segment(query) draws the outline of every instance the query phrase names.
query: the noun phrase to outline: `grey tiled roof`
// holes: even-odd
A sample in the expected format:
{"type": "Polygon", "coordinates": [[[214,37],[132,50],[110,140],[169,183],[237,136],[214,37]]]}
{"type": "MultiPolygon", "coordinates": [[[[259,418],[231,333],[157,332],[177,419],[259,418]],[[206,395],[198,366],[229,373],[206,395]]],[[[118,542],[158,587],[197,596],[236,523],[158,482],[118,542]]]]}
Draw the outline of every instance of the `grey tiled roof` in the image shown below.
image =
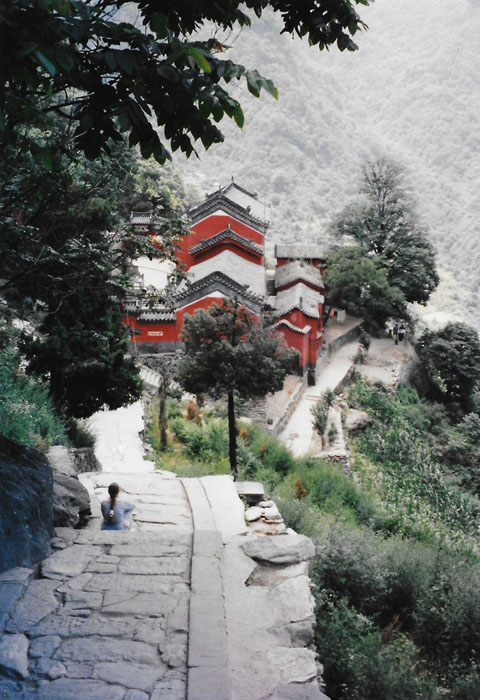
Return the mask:
{"type": "Polygon", "coordinates": [[[240,301],[249,305],[253,305],[258,311],[263,305],[264,297],[253,293],[246,286],[232,279],[219,271],[215,271],[191,284],[176,295],[177,309],[189,304],[203,296],[211,294],[213,291],[218,292],[228,297],[237,296],[240,301]]]}
{"type": "Polygon", "coordinates": [[[294,309],[300,309],[307,317],[319,319],[320,315],[318,305],[323,302],[323,297],[320,293],[313,290],[302,283],[296,285],[285,290],[279,291],[276,298],[276,308],[274,314],[275,318],[287,314],[294,309]]]}
{"type": "Polygon", "coordinates": [[[248,287],[249,291],[264,298],[266,289],[265,286],[265,270],[263,265],[251,262],[237,255],[233,251],[226,250],[211,258],[191,267],[188,271],[188,278],[194,282],[214,272],[221,272],[231,279],[242,285],[248,287]]]}
{"type": "Polygon", "coordinates": [[[138,316],[136,320],[143,322],[170,322],[176,320],[176,316],[174,311],[170,309],[166,310],[142,310],[138,316]]]}
{"type": "Polygon", "coordinates": [[[311,329],[311,325],[306,325],[305,327],[301,328],[298,327],[293,324],[287,320],[286,319],[282,319],[273,325],[274,328],[278,328],[280,326],[286,326],[292,330],[299,333],[306,335],[311,329]]]}
{"type": "Polygon", "coordinates": [[[259,255],[263,255],[264,251],[264,247],[235,232],[229,225],[225,230],[207,239],[201,241],[189,249],[190,254],[195,254],[201,251],[218,244],[225,240],[230,239],[236,243],[251,250],[259,255]]]}
{"type": "Polygon", "coordinates": [[[309,264],[303,263],[299,260],[295,260],[284,265],[277,267],[275,271],[275,287],[278,289],[294,281],[301,280],[312,283],[318,287],[324,287],[320,271],[314,266],[309,264]]]}
{"type": "Polygon", "coordinates": [[[193,224],[201,219],[206,217],[212,209],[217,209],[221,206],[224,211],[234,217],[259,231],[264,231],[268,226],[268,222],[265,222],[261,219],[251,215],[247,208],[241,206],[224,195],[222,190],[218,190],[207,198],[203,203],[194,208],[189,211],[189,215],[193,224]]]}
{"type": "Polygon", "coordinates": [[[305,259],[305,260],[318,259],[322,260],[327,258],[327,247],[323,245],[297,244],[277,244],[275,247],[275,257],[278,258],[305,259]]]}

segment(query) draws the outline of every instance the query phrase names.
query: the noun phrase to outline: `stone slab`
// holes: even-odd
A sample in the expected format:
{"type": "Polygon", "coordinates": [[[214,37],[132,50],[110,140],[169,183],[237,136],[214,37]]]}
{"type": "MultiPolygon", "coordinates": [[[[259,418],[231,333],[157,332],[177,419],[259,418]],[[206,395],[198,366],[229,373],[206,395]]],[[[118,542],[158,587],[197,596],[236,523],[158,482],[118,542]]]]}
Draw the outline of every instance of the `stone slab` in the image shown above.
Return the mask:
{"type": "Polygon", "coordinates": [[[24,586],[22,582],[14,583],[7,582],[9,583],[0,583],[0,635],[3,630],[9,615],[14,605],[24,591],[24,586]]]}
{"type": "Polygon", "coordinates": [[[315,652],[311,650],[303,648],[272,647],[265,650],[265,656],[271,666],[275,672],[275,677],[279,683],[305,683],[317,677],[318,671],[315,652]]]}
{"type": "Polygon", "coordinates": [[[112,555],[123,557],[177,557],[183,554],[190,556],[191,548],[192,535],[181,533],[174,529],[174,533],[170,536],[165,535],[155,536],[151,536],[147,542],[141,535],[138,541],[126,544],[122,543],[117,544],[113,541],[108,543],[114,544],[111,551],[112,555]]]}
{"type": "Polygon", "coordinates": [[[38,637],[33,640],[30,646],[29,652],[29,656],[33,658],[47,657],[51,657],[60,644],[61,642],[61,637],[57,635],[46,635],[48,636],[38,637]]]}
{"type": "Polygon", "coordinates": [[[247,531],[244,515],[244,505],[238,495],[232,476],[228,475],[219,475],[217,476],[205,476],[200,478],[213,514],[216,530],[222,533],[224,537],[233,535],[242,534],[247,531]]]}
{"type": "Polygon", "coordinates": [[[188,687],[187,700],[203,700],[216,698],[214,700],[231,700],[231,688],[230,679],[226,668],[214,668],[203,667],[201,668],[194,668],[190,670],[188,687]]]}
{"type": "Polygon", "coordinates": [[[264,700],[331,700],[321,692],[317,682],[312,682],[310,683],[292,683],[281,685],[276,687],[274,692],[263,699],[264,700]]]}
{"type": "Polygon", "coordinates": [[[54,661],[45,657],[38,658],[33,667],[32,676],[47,678],[51,680],[54,680],[61,677],[67,676],[67,670],[63,663],[59,661],[54,661]]]}
{"type": "Polygon", "coordinates": [[[143,593],[180,594],[188,595],[188,589],[185,589],[184,583],[187,576],[174,575],[170,574],[166,577],[158,574],[146,575],[138,575],[120,574],[116,575],[100,574],[94,574],[88,584],[84,587],[85,591],[108,591],[117,593],[134,592],[143,593]]]}
{"type": "Polygon", "coordinates": [[[145,691],[151,691],[154,685],[164,672],[166,667],[159,660],[154,666],[134,663],[119,664],[118,662],[104,662],[95,665],[95,676],[102,680],[112,683],[116,683],[128,688],[145,691]]]}
{"type": "Polygon", "coordinates": [[[125,593],[121,594],[113,592],[106,592],[103,607],[104,612],[111,614],[123,614],[141,615],[154,617],[165,616],[170,610],[172,606],[172,596],[153,593],[125,593]]]}
{"type": "MultiPolygon", "coordinates": [[[[66,662],[70,661],[91,663],[108,662],[130,662],[139,664],[154,665],[160,663],[160,657],[156,649],[150,645],[143,642],[108,638],[108,637],[93,636],[86,638],[70,639],[63,642],[54,654],[54,658],[66,662]]],[[[104,633],[109,633],[107,628],[104,633]]]]}
{"type": "Polygon", "coordinates": [[[214,531],[203,531],[195,530],[193,538],[193,550],[194,556],[213,556],[220,558],[222,553],[223,543],[221,533],[214,531]]]}
{"type": "Polygon", "coordinates": [[[18,602],[6,626],[7,632],[23,632],[36,624],[58,607],[58,602],[54,595],[55,588],[59,584],[55,581],[43,580],[37,580],[31,582],[22,598],[18,602]]]}
{"type": "Polygon", "coordinates": [[[79,575],[84,571],[91,559],[93,559],[101,553],[98,548],[93,546],[73,544],[67,548],[57,551],[45,560],[42,564],[42,574],[47,578],[53,577],[57,575],[68,577],[73,577],[79,575]]]}
{"type": "MultiPolygon", "coordinates": [[[[24,567],[15,567],[15,568],[4,571],[0,573],[0,583],[20,583],[25,584],[29,582],[33,576],[33,569],[24,567]]],[[[1,595],[0,598],[1,601],[1,595]]]]}
{"type": "Polygon", "coordinates": [[[129,690],[126,694],[124,700],[149,700],[150,695],[142,691],[134,690],[129,690]]]}
{"type": "Polygon", "coordinates": [[[194,555],[192,560],[191,579],[191,587],[192,595],[213,595],[221,598],[223,593],[222,586],[220,566],[219,560],[215,557],[194,555]]]}
{"type": "Polygon", "coordinates": [[[181,480],[185,489],[188,499],[192,514],[193,522],[195,531],[201,530],[212,531],[216,530],[214,518],[204,488],[199,478],[184,478],[181,480]]]}
{"type": "Polygon", "coordinates": [[[161,576],[173,575],[189,577],[190,561],[189,557],[182,555],[166,558],[158,557],[127,557],[122,560],[119,565],[119,570],[121,574],[149,575],[163,575],[161,576]]]}
{"type": "Polygon", "coordinates": [[[26,679],[29,675],[28,666],[28,639],[22,634],[6,634],[0,640],[0,671],[9,677],[26,679]]]}
{"type": "Polygon", "coordinates": [[[237,481],[235,485],[238,495],[246,497],[247,499],[251,498],[259,501],[264,498],[265,494],[264,486],[262,483],[249,481],[239,482],[237,481]]]}
{"type": "Polygon", "coordinates": [[[281,584],[274,588],[271,593],[271,599],[272,603],[278,610],[279,619],[291,622],[296,622],[310,618],[314,612],[314,601],[309,586],[309,580],[307,576],[299,576],[299,577],[284,580],[281,584]]]}
{"type": "Polygon", "coordinates": [[[163,512],[145,509],[139,509],[135,515],[135,521],[138,523],[144,523],[155,524],[165,526],[178,526],[182,527],[190,524],[190,512],[186,509],[182,512],[174,512],[167,510],[163,512]]]}
{"type": "Polygon", "coordinates": [[[34,700],[123,700],[125,695],[125,688],[117,685],[112,685],[98,680],[82,679],[60,678],[61,679],[46,683],[39,688],[34,700]]]}
{"type": "Polygon", "coordinates": [[[224,666],[227,662],[227,638],[224,608],[224,601],[222,596],[197,596],[193,595],[190,602],[190,617],[188,663],[189,667],[213,666],[218,667],[224,666]]]}

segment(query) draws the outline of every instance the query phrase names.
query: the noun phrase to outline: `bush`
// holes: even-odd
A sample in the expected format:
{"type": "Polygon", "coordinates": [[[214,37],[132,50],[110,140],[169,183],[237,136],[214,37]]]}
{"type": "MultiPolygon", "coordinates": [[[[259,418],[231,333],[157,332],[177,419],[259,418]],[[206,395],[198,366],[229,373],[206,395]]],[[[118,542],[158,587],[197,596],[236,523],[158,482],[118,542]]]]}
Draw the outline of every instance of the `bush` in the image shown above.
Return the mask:
{"type": "Polygon", "coordinates": [[[311,411],[313,418],[313,427],[322,438],[326,429],[329,409],[332,405],[335,397],[335,393],[330,390],[325,390],[317,403],[312,407],[311,411]]]}
{"type": "Polygon", "coordinates": [[[95,443],[95,437],[88,429],[85,424],[83,424],[78,420],[72,418],[67,422],[68,437],[73,447],[80,448],[94,447],[95,443]]]}
{"type": "Polygon", "coordinates": [[[40,382],[26,376],[21,367],[21,358],[14,345],[14,337],[8,340],[3,337],[3,347],[0,353],[0,424],[3,434],[10,439],[24,445],[35,447],[46,451],[51,445],[60,444],[67,445],[69,441],[67,435],[65,424],[57,413],[50,398],[47,390],[40,382]]]}

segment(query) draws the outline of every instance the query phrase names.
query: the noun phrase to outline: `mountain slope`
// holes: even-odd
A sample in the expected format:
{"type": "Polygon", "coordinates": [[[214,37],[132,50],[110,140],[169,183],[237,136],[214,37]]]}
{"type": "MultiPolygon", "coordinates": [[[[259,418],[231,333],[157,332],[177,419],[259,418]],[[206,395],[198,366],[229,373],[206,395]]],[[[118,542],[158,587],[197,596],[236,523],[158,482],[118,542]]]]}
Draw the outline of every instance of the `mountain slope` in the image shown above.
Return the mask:
{"type": "Polygon", "coordinates": [[[232,54],[242,63],[273,79],[280,90],[278,103],[267,96],[257,100],[238,90],[247,118],[243,132],[227,122],[220,124],[226,136],[225,142],[197,158],[181,164],[187,179],[208,190],[232,177],[270,202],[270,242],[296,240],[300,234],[305,241],[323,241],[329,219],[353,197],[363,161],[385,154],[405,166],[410,187],[418,200],[418,214],[428,230],[438,253],[441,266],[461,280],[462,285],[440,295],[441,305],[454,303],[469,307],[471,322],[480,327],[475,288],[480,259],[480,205],[479,180],[480,128],[477,121],[480,105],[478,59],[473,39],[480,29],[480,17],[473,0],[432,0],[392,2],[381,0],[360,12],[370,29],[356,37],[360,50],[353,53],[321,52],[299,40],[278,33],[280,26],[275,17],[256,21],[236,39],[232,54]]]}

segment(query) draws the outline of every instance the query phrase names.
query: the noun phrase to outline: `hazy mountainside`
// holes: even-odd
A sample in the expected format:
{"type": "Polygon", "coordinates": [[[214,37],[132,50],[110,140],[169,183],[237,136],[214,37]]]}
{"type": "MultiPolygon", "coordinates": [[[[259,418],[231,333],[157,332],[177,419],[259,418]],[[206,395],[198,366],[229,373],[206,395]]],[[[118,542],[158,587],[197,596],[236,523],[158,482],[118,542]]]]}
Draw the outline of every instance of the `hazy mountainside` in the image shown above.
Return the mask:
{"type": "Polygon", "coordinates": [[[477,120],[480,109],[479,59],[473,38],[480,29],[480,0],[403,0],[395,2],[379,0],[369,8],[359,10],[370,29],[356,38],[361,50],[353,53],[321,52],[302,41],[280,34],[277,19],[253,21],[253,27],[242,32],[234,41],[234,54],[239,61],[274,80],[279,90],[278,103],[266,95],[259,100],[238,91],[247,116],[243,132],[227,122],[221,124],[226,141],[196,159],[180,163],[186,178],[207,192],[233,178],[271,204],[266,216],[271,222],[269,243],[302,240],[321,243],[331,216],[345,205],[354,194],[362,161],[385,154],[406,167],[409,184],[418,201],[419,217],[428,228],[442,267],[458,276],[460,283],[437,294],[437,309],[451,302],[471,314],[470,323],[480,326],[475,289],[480,265],[480,189],[480,127],[477,120]]]}

